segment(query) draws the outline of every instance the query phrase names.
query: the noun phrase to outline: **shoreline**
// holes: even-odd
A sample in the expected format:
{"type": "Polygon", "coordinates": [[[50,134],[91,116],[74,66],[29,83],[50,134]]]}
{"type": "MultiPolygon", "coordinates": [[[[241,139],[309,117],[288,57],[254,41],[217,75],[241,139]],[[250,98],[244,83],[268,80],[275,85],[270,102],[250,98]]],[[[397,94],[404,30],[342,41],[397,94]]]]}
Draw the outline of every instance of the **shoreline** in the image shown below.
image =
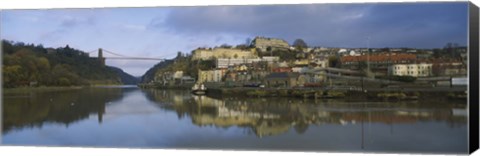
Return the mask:
{"type": "Polygon", "coordinates": [[[366,92],[359,90],[335,90],[333,89],[329,90],[317,88],[313,89],[307,88],[286,88],[282,89],[272,88],[258,88],[238,87],[233,88],[209,88],[207,92],[207,96],[215,97],[219,98],[224,97],[245,97],[247,98],[280,97],[301,98],[306,99],[338,99],[361,100],[397,100],[401,101],[410,100],[418,100],[434,98],[439,98],[451,100],[466,100],[467,96],[464,91],[417,91],[395,90],[371,90],[366,92]]]}
{"type": "Polygon", "coordinates": [[[53,91],[64,90],[81,89],[89,86],[42,86],[40,87],[24,87],[6,88],[2,88],[2,92],[5,93],[25,92],[28,91],[40,91],[38,90],[47,91],[53,91]]]}
{"type": "MultiPolygon", "coordinates": [[[[121,86],[127,86],[129,85],[117,84],[106,84],[104,85],[94,85],[76,86],[48,86],[30,87],[22,87],[6,88],[2,88],[2,92],[5,93],[28,92],[29,91],[53,91],[70,90],[81,89],[93,87],[102,87],[121,86]]],[[[134,85],[132,86],[136,86],[138,85],[134,85]]]]}

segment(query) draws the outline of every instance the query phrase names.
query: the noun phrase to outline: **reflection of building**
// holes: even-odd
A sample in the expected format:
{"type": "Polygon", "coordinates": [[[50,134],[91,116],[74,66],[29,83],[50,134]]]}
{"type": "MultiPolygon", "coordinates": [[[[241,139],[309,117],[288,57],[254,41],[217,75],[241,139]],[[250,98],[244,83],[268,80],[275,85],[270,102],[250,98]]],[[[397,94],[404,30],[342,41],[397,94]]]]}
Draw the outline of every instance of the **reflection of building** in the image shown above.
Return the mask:
{"type": "Polygon", "coordinates": [[[250,129],[259,137],[284,134],[292,128],[299,134],[306,132],[308,128],[314,125],[327,124],[336,124],[341,125],[365,123],[383,123],[387,124],[398,123],[414,123],[420,121],[439,121],[446,122],[453,125],[466,125],[466,116],[452,114],[452,109],[456,106],[441,102],[433,104],[423,103],[418,106],[415,102],[406,104],[403,102],[382,103],[382,105],[354,104],[340,100],[327,100],[320,103],[312,101],[305,101],[301,99],[272,98],[258,99],[243,99],[233,98],[217,99],[204,96],[191,96],[189,92],[175,91],[153,91],[157,97],[155,99],[160,102],[163,107],[165,103],[176,103],[165,109],[172,109],[177,112],[179,118],[184,116],[191,117],[192,123],[198,126],[237,127],[250,129]]]}
{"type": "Polygon", "coordinates": [[[291,123],[285,122],[281,123],[283,122],[278,123],[274,122],[264,121],[265,122],[261,122],[255,127],[254,128],[255,133],[260,137],[267,136],[272,136],[284,133],[288,131],[291,127],[291,123]]]}
{"type": "Polygon", "coordinates": [[[200,97],[196,97],[194,98],[199,107],[202,107],[198,110],[210,110],[207,112],[201,112],[192,114],[192,120],[195,124],[202,125],[213,125],[225,127],[229,126],[246,125],[256,125],[260,119],[276,119],[280,117],[278,115],[267,113],[254,112],[246,111],[247,107],[240,107],[236,109],[229,108],[225,106],[225,101],[219,100],[212,98],[202,96],[200,97]]]}

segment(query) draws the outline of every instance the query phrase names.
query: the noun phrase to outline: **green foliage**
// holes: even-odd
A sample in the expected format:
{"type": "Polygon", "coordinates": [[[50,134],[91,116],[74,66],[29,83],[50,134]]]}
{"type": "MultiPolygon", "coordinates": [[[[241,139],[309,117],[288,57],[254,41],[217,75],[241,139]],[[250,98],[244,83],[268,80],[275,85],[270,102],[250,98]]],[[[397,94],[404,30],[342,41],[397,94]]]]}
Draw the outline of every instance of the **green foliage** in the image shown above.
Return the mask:
{"type": "Polygon", "coordinates": [[[303,49],[308,47],[304,40],[300,39],[296,39],[293,44],[293,46],[300,50],[304,50],[303,49]]]}
{"type": "Polygon", "coordinates": [[[296,53],[289,50],[284,50],[276,49],[278,50],[274,50],[272,54],[274,55],[272,56],[277,56],[281,59],[279,60],[288,61],[294,61],[296,58],[296,53]]]}
{"type": "Polygon", "coordinates": [[[329,67],[339,67],[340,63],[340,59],[336,56],[329,56],[328,59],[329,63],[329,67]]]}
{"type": "Polygon", "coordinates": [[[20,42],[18,43],[2,40],[2,50],[5,52],[3,56],[3,87],[15,87],[28,86],[31,84],[36,84],[40,86],[59,86],[82,85],[91,85],[89,82],[97,80],[110,80],[119,83],[117,74],[108,67],[103,66],[98,60],[91,58],[84,52],[68,47],[55,49],[51,48],[46,49],[41,45],[36,46],[32,44],[28,45],[20,42]]]}
{"type": "Polygon", "coordinates": [[[251,96],[262,97],[268,96],[270,95],[268,91],[264,90],[252,90],[254,91],[249,91],[245,94],[247,94],[247,96],[251,96]]]}
{"type": "Polygon", "coordinates": [[[383,93],[378,93],[377,96],[378,98],[391,99],[391,98],[396,99],[402,99],[407,97],[405,93],[399,92],[387,93],[389,92],[381,92],[383,93]]]}

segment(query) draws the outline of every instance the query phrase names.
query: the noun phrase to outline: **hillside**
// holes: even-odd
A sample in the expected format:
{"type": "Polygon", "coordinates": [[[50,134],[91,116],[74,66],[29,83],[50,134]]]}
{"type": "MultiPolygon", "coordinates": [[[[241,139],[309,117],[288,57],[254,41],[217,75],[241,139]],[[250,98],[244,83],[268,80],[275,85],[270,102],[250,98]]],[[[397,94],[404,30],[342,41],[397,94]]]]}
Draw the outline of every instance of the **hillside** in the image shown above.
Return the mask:
{"type": "Polygon", "coordinates": [[[172,64],[173,64],[174,61],[172,60],[166,60],[159,63],[158,63],[152,67],[141,77],[140,82],[141,83],[147,83],[153,80],[154,80],[156,72],[161,69],[165,68],[172,64]]]}
{"type": "Polygon", "coordinates": [[[213,68],[215,67],[214,61],[210,60],[201,61],[199,60],[192,60],[192,56],[190,55],[184,55],[180,52],[176,57],[170,60],[166,60],[161,62],[157,64],[153,67],[148,70],[142,77],[140,83],[148,83],[154,80],[155,76],[162,75],[166,73],[171,73],[177,71],[182,71],[184,72],[184,76],[190,76],[194,78],[195,80],[198,76],[198,71],[201,70],[205,70],[213,68]]]}
{"type": "Polygon", "coordinates": [[[115,67],[108,67],[112,70],[120,77],[122,84],[129,85],[135,85],[139,83],[140,81],[140,79],[129,74],[124,72],[124,71],[119,68],[115,67]]]}
{"type": "Polygon", "coordinates": [[[104,85],[121,84],[125,81],[131,82],[130,79],[122,79],[122,77],[129,77],[120,72],[107,66],[102,65],[97,59],[89,57],[87,53],[76,49],[71,48],[68,46],[56,48],[45,48],[41,45],[25,44],[21,42],[16,42],[2,40],[2,53],[3,65],[2,69],[3,79],[3,87],[9,88],[13,87],[32,86],[70,86],[93,85],[104,85]]]}

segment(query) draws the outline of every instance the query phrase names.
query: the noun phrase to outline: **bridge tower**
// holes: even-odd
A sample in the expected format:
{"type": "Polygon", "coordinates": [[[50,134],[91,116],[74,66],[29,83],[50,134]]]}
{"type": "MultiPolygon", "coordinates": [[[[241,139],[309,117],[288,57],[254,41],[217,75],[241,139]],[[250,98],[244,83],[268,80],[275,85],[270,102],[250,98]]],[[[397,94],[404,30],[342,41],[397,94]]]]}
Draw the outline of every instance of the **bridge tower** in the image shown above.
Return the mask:
{"type": "Polygon", "coordinates": [[[103,56],[103,52],[102,48],[99,48],[98,53],[98,59],[103,66],[105,66],[105,58],[103,56]]]}

